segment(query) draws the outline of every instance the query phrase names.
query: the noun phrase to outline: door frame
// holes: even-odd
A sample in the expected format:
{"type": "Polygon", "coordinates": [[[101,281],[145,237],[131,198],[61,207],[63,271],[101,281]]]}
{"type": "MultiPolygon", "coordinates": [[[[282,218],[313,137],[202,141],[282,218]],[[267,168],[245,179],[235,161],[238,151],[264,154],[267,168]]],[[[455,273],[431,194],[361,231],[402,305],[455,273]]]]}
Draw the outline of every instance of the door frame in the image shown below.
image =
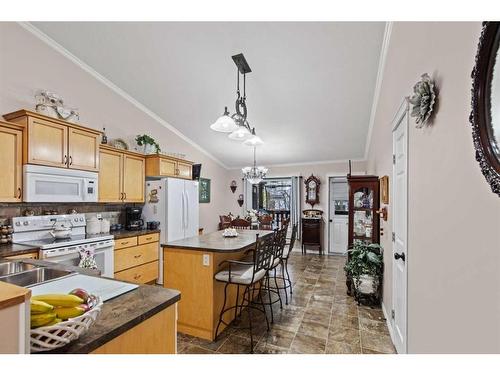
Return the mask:
{"type": "MultiPolygon", "coordinates": [[[[406,200],[404,204],[406,207],[406,217],[403,219],[406,220],[406,245],[405,254],[406,258],[405,263],[406,281],[404,290],[405,296],[405,313],[406,317],[405,321],[406,325],[405,330],[405,340],[403,348],[396,348],[399,354],[406,354],[408,349],[408,271],[409,249],[408,239],[409,227],[408,205],[409,187],[409,122],[409,98],[405,96],[392,122],[392,129],[391,133],[392,141],[392,152],[391,159],[395,154],[394,131],[400,126],[404,126],[406,134],[406,200]],[[406,115],[406,120],[403,119],[406,115]]],[[[392,278],[392,302],[391,307],[392,311],[395,311],[395,284],[394,271],[396,266],[394,260],[394,243],[392,240],[391,245],[392,250],[391,252],[392,278]]],[[[394,320],[391,313],[390,319],[391,327],[390,331],[393,343],[396,347],[394,320]]],[[[391,189],[390,195],[392,204],[391,208],[394,208],[395,196],[395,190],[391,189]]],[[[393,161],[392,166],[392,177],[393,185],[395,180],[395,164],[393,161]]],[[[393,215],[392,228],[392,234],[395,234],[395,221],[393,215]]]]}

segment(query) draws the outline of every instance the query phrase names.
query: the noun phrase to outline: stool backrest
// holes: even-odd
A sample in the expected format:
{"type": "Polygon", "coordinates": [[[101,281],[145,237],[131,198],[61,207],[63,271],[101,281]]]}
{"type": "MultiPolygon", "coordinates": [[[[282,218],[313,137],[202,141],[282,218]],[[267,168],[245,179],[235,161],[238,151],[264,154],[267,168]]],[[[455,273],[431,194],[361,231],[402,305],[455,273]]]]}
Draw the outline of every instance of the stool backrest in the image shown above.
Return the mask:
{"type": "Polygon", "coordinates": [[[257,234],[256,239],[256,245],[254,253],[254,275],[258,272],[262,270],[268,269],[272,260],[274,254],[275,234],[272,234],[267,236],[261,237],[257,234]]]}
{"type": "Polygon", "coordinates": [[[231,221],[231,227],[238,229],[246,229],[250,227],[250,222],[244,219],[238,218],[235,219],[231,221]]]}
{"type": "Polygon", "coordinates": [[[284,250],[286,243],[286,236],[288,227],[286,226],[285,226],[280,229],[275,231],[274,252],[274,258],[281,258],[283,255],[284,250]]]}

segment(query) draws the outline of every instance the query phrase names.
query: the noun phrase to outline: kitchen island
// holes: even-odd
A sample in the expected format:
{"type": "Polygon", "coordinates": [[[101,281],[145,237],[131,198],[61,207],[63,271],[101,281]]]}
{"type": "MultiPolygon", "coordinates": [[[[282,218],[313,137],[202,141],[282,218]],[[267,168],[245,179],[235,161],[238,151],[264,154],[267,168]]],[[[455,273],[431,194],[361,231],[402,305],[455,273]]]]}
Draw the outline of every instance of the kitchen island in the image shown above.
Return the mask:
{"type": "MultiPolygon", "coordinates": [[[[162,244],[163,250],[164,287],[179,290],[183,296],[178,308],[178,331],[184,333],[209,340],[214,340],[217,325],[224,298],[224,283],[218,282],[214,279],[214,275],[221,270],[220,263],[228,259],[236,260],[244,258],[248,250],[255,248],[257,234],[261,237],[271,235],[273,231],[257,230],[238,230],[238,236],[233,238],[224,238],[221,231],[162,244]]],[[[228,292],[228,302],[234,304],[236,297],[236,287],[229,287],[228,292]]],[[[226,312],[225,319],[228,323],[234,318],[234,312],[226,312]]],[[[227,327],[221,325],[219,333],[227,327]]]]}

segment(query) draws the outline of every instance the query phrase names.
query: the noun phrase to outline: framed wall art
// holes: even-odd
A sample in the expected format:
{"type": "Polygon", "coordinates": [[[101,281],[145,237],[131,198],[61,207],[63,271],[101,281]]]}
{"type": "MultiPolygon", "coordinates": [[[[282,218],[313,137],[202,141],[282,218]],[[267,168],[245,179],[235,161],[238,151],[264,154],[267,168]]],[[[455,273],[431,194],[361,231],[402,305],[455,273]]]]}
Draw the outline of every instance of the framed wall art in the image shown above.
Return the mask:
{"type": "Polygon", "coordinates": [[[389,177],[386,175],[380,178],[380,199],[382,204],[389,204],[389,177]]]}
{"type": "Polygon", "coordinates": [[[199,203],[210,203],[210,192],[211,180],[209,179],[204,178],[200,178],[199,183],[199,203]]]}

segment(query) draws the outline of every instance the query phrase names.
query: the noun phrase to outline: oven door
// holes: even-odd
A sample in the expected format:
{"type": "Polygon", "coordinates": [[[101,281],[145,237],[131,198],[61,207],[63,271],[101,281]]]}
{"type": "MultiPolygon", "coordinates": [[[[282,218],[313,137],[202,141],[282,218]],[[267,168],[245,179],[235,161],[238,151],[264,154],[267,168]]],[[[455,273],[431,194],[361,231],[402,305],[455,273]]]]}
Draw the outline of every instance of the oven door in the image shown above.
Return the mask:
{"type": "MultiPolygon", "coordinates": [[[[108,247],[95,250],[95,255],[94,255],[98,269],[101,272],[101,276],[112,278],[114,278],[114,270],[113,247],[108,247]]],[[[42,253],[42,259],[46,261],[51,262],[67,265],[78,267],[80,260],[79,252],[76,251],[71,253],[63,255],[51,257],[47,257],[42,253]]]]}

